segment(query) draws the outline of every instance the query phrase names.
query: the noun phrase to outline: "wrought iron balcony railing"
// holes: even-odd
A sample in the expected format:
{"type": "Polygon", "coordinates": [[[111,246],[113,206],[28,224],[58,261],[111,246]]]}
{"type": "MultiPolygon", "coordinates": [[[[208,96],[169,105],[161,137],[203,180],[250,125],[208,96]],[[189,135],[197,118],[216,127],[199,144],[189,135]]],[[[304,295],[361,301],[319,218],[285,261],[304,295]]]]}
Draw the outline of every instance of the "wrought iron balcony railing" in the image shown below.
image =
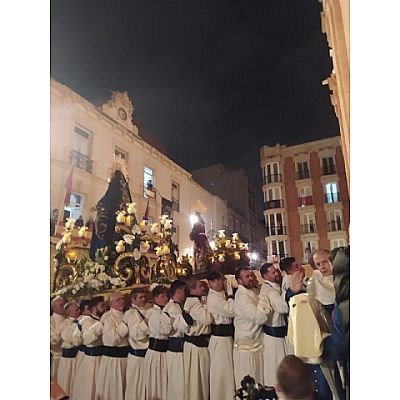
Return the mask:
{"type": "Polygon", "coordinates": [[[296,180],[299,180],[306,179],[310,178],[310,171],[308,170],[300,170],[296,172],[296,180]]]}
{"type": "Polygon", "coordinates": [[[336,166],[334,165],[329,165],[327,166],[323,166],[321,169],[321,175],[331,175],[336,174],[336,166]]]}
{"type": "Polygon", "coordinates": [[[284,208],[284,201],[281,199],[277,200],[270,200],[265,202],[264,205],[264,209],[266,210],[280,208],[284,208]]]}
{"type": "Polygon", "coordinates": [[[313,196],[305,196],[307,197],[302,197],[298,198],[298,206],[300,207],[304,206],[313,205],[313,196]]]}
{"type": "Polygon", "coordinates": [[[285,235],[286,235],[286,226],[266,226],[266,236],[285,235]]]}
{"type": "Polygon", "coordinates": [[[317,233],[317,229],[315,224],[303,224],[305,225],[301,225],[301,234],[304,234],[317,233]]]}
{"type": "Polygon", "coordinates": [[[340,202],[341,201],[339,193],[327,193],[324,195],[325,201],[325,203],[329,204],[336,203],[340,202]]]}
{"type": "Polygon", "coordinates": [[[264,176],[264,184],[278,182],[282,182],[282,175],[280,174],[271,174],[273,175],[268,175],[264,176]]]}
{"type": "Polygon", "coordinates": [[[333,220],[328,223],[328,231],[331,232],[341,231],[345,230],[345,228],[344,224],[342,220],[333,220]]]}
{"type": "Polygon", "coordinates": [[[78,151],[73,149],[70,154],[70,161],[71,163],[75,161],[75,165],[79,168],[84,170],[89,173],[92,173],[92,165],[93,161],[87,156],[83,154],[78,151]]]}

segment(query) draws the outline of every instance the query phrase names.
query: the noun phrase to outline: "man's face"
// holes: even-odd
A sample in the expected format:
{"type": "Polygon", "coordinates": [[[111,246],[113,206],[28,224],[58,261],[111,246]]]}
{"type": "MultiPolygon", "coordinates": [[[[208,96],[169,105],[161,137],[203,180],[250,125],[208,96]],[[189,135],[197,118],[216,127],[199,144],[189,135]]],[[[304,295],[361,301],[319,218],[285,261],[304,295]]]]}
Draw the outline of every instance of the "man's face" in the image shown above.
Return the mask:
{"type": "Polygon", "coordinates": [[[52,305],[52,310],[53,308],[54,313],[61,315],[66,315],[66,312],[64,308],[65,302],[65,300],[61,298],[56,300],[55,300],[52,305]]]}
{"type": "Polygon", "coordinates": [[[181,287],[177,289],[176,289],[175,293],[173,297],[174,301],[179,302],[177,303],[182,303],[184,302],[186,298],[186,294],[185,287],[181,287]]]}
{"type": "Polygon", "coordinates": [[[291,265],[287,271],[287,274],[290,275],[297,271],[301,269],[301,267],[299,265],[297,261],[293,261],[291,264],[291,265]]]}
{"type": "Polygon", "coordinates": [[[91,313],[90,308],[88,304],[87,303],[84,307],[84,309],[82,315],[86,316],[90,316],[91,313]]]}
{"type": "Polygon", "coordinates": [[[131,300],[133,301],[131,303],[140,308],[143,308],[145,305],[147,300],[146,298],[146,294],[144,293],[137,293],[135,298],[131,300]]]}
{"type": "Polygon", "coordinates": [[[273,266],[271,266],[263,276],[263,278],[271,282],[280,284],[281,282],[282,284],[282,275],[279,270],[278,270],[273,266]]]}
{"type": "Polygon", "coordinates": [[[169,299],[167,293],[162,292],[164,293],[161,293],[154,298],[154,302],[158,305],[162,307],[166,305],[168,303],[169,299]]]}
{"type": "Polygon", "coordinates": [[[116,294],[110,304],[111,308],[112,308],[119,311],[123,311],[125,307],[125,299],[123,294],[116,294]]]}
{"type": "Polygon", "coordinates": [[[218,279],[209,280],[208,283],[210,288],[218,292],[222,292],[224,289],[224,280],[221,278],[216,278],[218,279]]]}
{"type": "Polygon", "coordinates": [[[70,305],[67,312],[68,316],[74,319],[77,319],[79,317],[80,313],[80,308],[78,304],[74,304],[70,305]]]}
{"type": "Polygon", "coordinates": [[[240,272],[240,277],[238,281],[238,283],[249,289],[255,287],[256,284],[255,277],[254,273],[250,270],[243,270],[241,271],[240,272]]]}
{"type": "Polygon", "coordinates": [[[100,301],[96,306],[94,310],[94,315],[101,317],[105,312],[106,310],[106,305],[104,301],[100,301]]]}
{"type": "Polygon", "coordinates": [[[199,281],[197,281],[195,285],[191,290],[191,294],[197,296],[201,297],[202,296],[207,296],[208,286],[205,285],[205,282],[199,281]]]}
{"type": "Polygon", "coordinates": [[[332,265],[329,259],[329,255],[323,252],[319,253],[316,253],[313,258],[315,265],[319,271],[320,271],[323,276],[327,276],[332,275],[332,265]]]}

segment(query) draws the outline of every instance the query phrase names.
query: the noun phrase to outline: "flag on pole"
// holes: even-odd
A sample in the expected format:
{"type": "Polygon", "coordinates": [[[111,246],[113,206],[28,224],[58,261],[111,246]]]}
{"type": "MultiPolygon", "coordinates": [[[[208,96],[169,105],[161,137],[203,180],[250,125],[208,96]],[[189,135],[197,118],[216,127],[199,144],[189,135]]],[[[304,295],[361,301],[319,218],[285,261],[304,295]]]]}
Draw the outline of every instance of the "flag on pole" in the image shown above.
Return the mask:
{"type": "Polygon", "coordinates": [[[149,203],[150,197],[148,197],[147,200],[147,204],[144,215],[143,216],[143,220],[148,221],[149,207],[149,203]]]}
{"type": "Polygon", "coordinates": [[[66,180],[65,185],[66,190],[64,198],[64,205],[67,206],[70,204],[70,197],[72,189],[73,172],[75,163],[73,162],[70,170],[66,180]]]}

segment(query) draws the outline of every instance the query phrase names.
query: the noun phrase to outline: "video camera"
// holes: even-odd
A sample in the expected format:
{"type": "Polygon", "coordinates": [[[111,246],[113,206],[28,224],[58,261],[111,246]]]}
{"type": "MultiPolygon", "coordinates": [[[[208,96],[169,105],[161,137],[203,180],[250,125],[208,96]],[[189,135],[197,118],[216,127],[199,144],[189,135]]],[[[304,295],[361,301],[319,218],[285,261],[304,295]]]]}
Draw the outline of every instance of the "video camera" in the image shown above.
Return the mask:
{"type": "Polygon", "coordinates": [[[277,400],[278,398],[275,391],[274,387],[264,386],[259,383],[257,384],[252,376],[246,375],[241,382],[241,388],[236,390],[234,398],[253,400],[277,400]]]}

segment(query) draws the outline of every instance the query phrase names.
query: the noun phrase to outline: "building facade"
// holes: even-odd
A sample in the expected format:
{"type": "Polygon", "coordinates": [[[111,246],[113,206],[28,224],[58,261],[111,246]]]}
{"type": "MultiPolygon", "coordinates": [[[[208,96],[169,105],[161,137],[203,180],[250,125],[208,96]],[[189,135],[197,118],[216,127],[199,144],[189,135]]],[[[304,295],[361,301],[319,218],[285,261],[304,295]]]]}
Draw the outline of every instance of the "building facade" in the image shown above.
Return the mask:
{"type": "Polygon", "coordinates": [[[229,234],[237,232],[244,242],[248,242],[250,251],[260,254],[263,250],[260,246],[260,232],[257,219],[256,194],[256,188],[254,184],[245,173],[243,169],[232,170],[222,164],[217,164],[191,171],[194,179],[209,192],[227,201],[228,211],[228,218],[226,222],[225,228],[229,234]]]}
{"type": "Polygon", "coordinates": [[[64,210],[76,220],[80,215],[85,222],[91,217],[95,218],[94,206],[106,192],[111,165],[116,156],[124,161],[127,168],[129,185],[132,197],[137,206],[137,219],[142,218],[149,203],[149,222],[157,222],[161,214],[163,199],[172,203],[174,230],[174,241],[178,244],[180,255],[192,252],[192,243],[189,238],[191,229],[190,218],[193,204],[199,199],[208,209],[203,215],[206,225],[206,232],[221,230],[228,220],[227,202],[210,193],[193,180],[191,174],[141,138],[137,127],[132,123],[133,106],[126,92],[113,92],[111,99],[100,107],[94,105],[66,86],[52,79],[51,84],[51,209],[64,210]],[[156,195],[154,199],[148,199],[144,190],[149,179],[153,183],[156,195]],[[64,201],[66,192],[65,183],[72,170],[72,182],[71,193],[66,206],[64,201]]]}
{"type": "Polygon", "coordinates": [[[274,147],[262,146],[260,150],[260,162],[263,178],[264,213],[266,229],[266,238],[268,259],[272,260],[276,256],[282,257],[290,255],[295,257],[298,261],[308,262],[312,251],[318,248],[324,248],[331,249],[348,244],[349,214],[349,197],[343,157],[341,149],[340,137],[334,137],[292,146],[282,146],[278,144],[274,147]]]}
{"type": "Polygon", "coordinates": [[[339,122],[341,136],[341,140],[349,191],[350,185],[350,0],[318,0],[322,3],[321,22],[321,26],[322,32],[326,34],[328,44],[333,64],[333,69],[330,77],[325,80],[322,84],[327,84],[331,92],[330,98],[339,122]]]}

